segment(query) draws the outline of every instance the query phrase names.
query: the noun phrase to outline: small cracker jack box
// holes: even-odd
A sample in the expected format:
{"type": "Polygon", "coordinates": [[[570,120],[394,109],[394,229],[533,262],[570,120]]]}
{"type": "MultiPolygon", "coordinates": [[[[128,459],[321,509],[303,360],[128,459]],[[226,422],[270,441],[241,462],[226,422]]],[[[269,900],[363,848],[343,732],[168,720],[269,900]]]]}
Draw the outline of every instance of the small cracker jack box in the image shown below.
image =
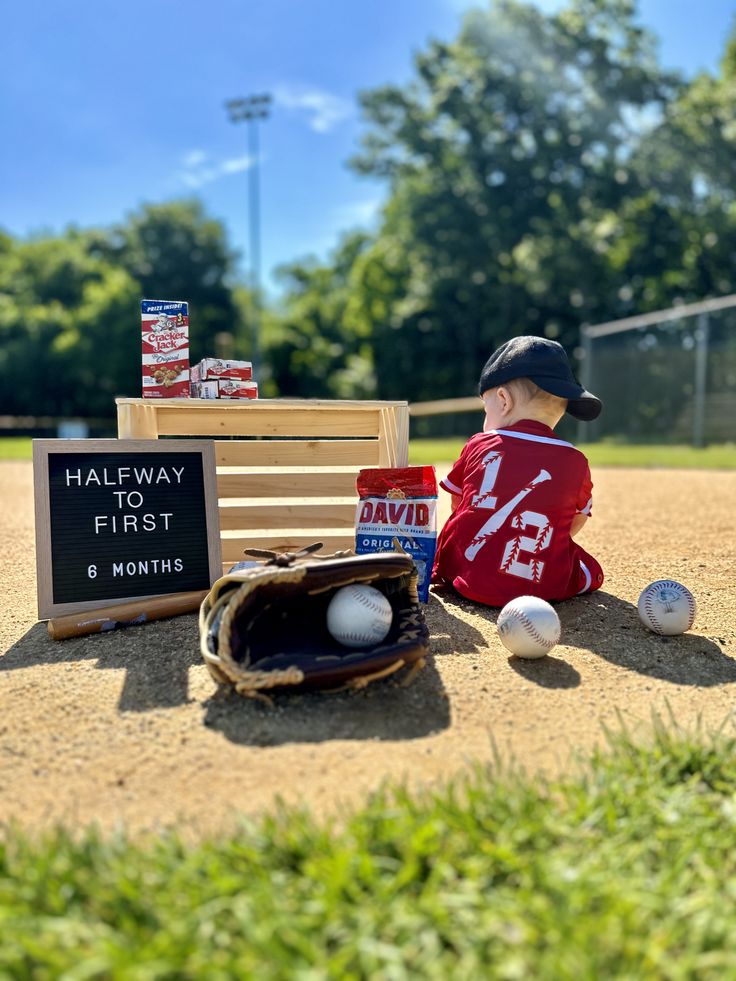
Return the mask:
{"type": "Polygon", "coordinates": [[[241,381],[233,379],[217,380],[218,394],[218,398],[225,399],[254,399],[258,398],[258,383],[250,381],[241,381]]]}
{"type": "Polygon", "coordinates": [[[241,381],[251,381],[253,376],[252,362],[211,358],[205,358],[192,368],[192,382],[231,379],[241,381]]]}
{"type": "Polygon", "coordinates": [[[143,299],[141,303],[142,357],[142,398],[186,398],[190,397],[189,331],[188,302],[177,301],[149,300],[143,299]]]}
{"type": "Polygon", "coordinates": [[[400,468],[367,468],[359,471],[356,484],[359,497],[356,518],[356,553],[361,554],[394,550],[393,538],[397,538],[402,546],[412,557],[417,568],[419,600],[427,603],[437,538],[437,485],[435,469],[432,465],[400,468]]]}
{"type": "Polygon", "coordinates": [[[218,398],[218,381],[212,381],[202,382],[198,381],[191,381],[190,386],[190,393],[192,398],[206,399],[210,400],[218,398]]]}

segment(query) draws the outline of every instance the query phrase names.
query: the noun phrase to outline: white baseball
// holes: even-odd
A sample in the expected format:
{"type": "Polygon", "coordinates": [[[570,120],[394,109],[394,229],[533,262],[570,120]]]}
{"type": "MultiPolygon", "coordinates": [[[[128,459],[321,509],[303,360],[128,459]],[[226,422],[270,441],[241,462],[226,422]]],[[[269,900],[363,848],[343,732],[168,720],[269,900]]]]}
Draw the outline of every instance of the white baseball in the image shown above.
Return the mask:
{"type": "Polygon", "coordinates": [[[658,580],[648,585],[640,594],[637,606],[639,616],[643,624],[650,630],[661,635],[675,635],[684,633],[692,626],[697,608],[693,595],[683,584],[672,580],[658,580]]]}
{"type": "Polygon", "coordinates": [[[333,638],[343,645],[356,648],[380,643],[388,634],[393,618],[393,611],[387,598],[375,587],[359,584],[354,584],[343,587],[336,591],[327,608],[327,627],[333,638]]]}
{"type": "Polygon", "coordinates": [[[561,628],[558,615],[551,605],[540,598],[532,596],[521,596],[509,602],[502,608],[497,621],[497,630],[502,643],[510,651],[517,656],[528,659],[537,659],[547,654],[560,639],[561,628]]]}

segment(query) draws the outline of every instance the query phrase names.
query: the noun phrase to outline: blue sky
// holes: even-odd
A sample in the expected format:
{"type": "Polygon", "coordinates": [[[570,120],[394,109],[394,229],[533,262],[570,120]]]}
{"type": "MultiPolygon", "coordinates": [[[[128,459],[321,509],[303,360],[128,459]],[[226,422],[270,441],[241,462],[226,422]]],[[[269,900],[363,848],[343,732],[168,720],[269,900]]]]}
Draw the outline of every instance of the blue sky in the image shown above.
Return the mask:
{"type": "MultiPolygon", "coordinates": [[[[224,100],[267,90],[275,97],[272,117],[261,126],[262,265],[268,286],[273,286],[272,271],[277,264],[312,253],[324,258],[345,229],[371,226],[385,193],[383,184],[354,175],[346,166],[363,130],[355,95],[361,90],[410,78],[412,55],[432,37],[453,38],[469,2],[458,0],[159,0],[9,0],[4,10],[0,42],[0,227],[16,235],[58,232],[71,223],[83,227],[116,223],[142,204],[196,194],[201,197],[208,212],[225,223],[244,270],[248,260],[248,152],[246,127],[228,122],[224,100]]],[[[640,0],[641,20],[659,36],[663,64],[687,72],[716,68],[736,12],[736,0],[640,0]]],[[[559,0],[537,0],[545,10],[559,6],[559,0]]]]}

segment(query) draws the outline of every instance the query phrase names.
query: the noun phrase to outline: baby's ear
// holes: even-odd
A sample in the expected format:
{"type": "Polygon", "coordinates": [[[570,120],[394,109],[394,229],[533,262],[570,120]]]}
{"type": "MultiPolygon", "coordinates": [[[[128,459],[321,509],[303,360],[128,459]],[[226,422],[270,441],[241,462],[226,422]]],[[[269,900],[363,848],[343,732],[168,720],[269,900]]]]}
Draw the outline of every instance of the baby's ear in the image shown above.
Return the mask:
{"type": "Polygon", "coordinates": [[[505,386],[501,385],[496,389],[499,403],[501,406],[503,412],[510,411],[514,404],[514,399],[513,392],[505,386]]]}

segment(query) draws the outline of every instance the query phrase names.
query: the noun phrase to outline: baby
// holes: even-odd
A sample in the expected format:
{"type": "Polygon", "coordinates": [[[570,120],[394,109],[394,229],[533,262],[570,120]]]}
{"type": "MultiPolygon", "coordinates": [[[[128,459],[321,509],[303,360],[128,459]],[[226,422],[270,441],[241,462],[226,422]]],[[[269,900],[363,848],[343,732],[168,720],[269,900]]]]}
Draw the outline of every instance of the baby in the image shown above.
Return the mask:
{"type": "Polygon", "coordinates": [[[492,354],[481,372],[479,391],[485,410],[484,431],[471,437],[451,471],[439,485],[452,495],[452,512],[438,538],[432,582],[449,584],[464,597],[491,606],[501,606],[521,595],[534,595],[547,600],[560,600],[600,588],[604,577],[599,563],[573,540],[591,515],[592,482],[586,457],[570,443],[555,437],[553,430],[565,413],[589,422],[601,412],[601,401],[577,383],[564,350],[560,343],[533,336],[518,336],[505,343],[492,354]]]}

